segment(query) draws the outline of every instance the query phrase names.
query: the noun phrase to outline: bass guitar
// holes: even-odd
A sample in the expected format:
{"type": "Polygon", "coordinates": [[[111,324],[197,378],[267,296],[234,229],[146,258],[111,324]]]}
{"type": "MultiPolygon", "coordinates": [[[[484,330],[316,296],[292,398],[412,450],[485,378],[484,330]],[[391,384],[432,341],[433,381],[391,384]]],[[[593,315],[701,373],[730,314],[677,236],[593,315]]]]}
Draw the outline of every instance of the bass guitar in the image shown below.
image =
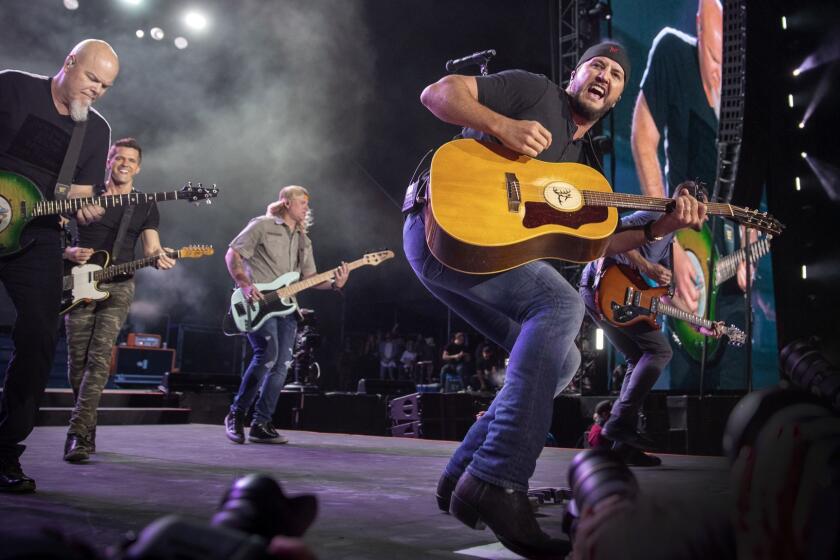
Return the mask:
{"type": "MultiPolygon", "coordinates": [[[[63,289],[60,315],[63,315],[82,302],[87,303],[104,300],[109,297],[109,291],[100,289],[99,282],[106,282],[123,275],[130,274],[144,267],[154,266],[162,255],[155,255],[135,260],[122,264],[109,266],[110,254],[105,249],[94,252],[85,264],[79,265],[65,260],[65,271],[63,279],[63,289]]],[[[208,245],[189,245],[176,250],[162,253],[171,258],[198,258],[213,255],[214,251],[213,247],[208,245]]]]}
{"type": "MultiPolygon", "coordinates": [[[[269,318],[288,315],[299,309],[295,295],[304,290],[334,279],[336,268],[300,281],[300,272],[293,271],[282,275],[272,282],[254,284],[263,296],[264,301],[251,302],[247,301],[240,288],[236,288],[231,297],[230,308],[223,321],[222,330],[226,335],[238,335],[258,330],[269,318]]],[[[346,266],[351,270],[364,266],[376,266],[385,261],[394,257],[393,251],[388,250],[366,254],[346,266]]]]}
{"type": "MultiPolygon", "coordinates": [[[[698,307],[696,314],[711,320],[716,318],[718,289],[723,283],[736,275],[739,264],[745,260],[746,251],[743,247],[719,259],[713,259],[717,254],[710,229],[706,225],[699,232],[689,229],[677,231],[676,238],[685,251],[697,279],[698,307]]],[[[703,345],[706,345],[706,363],[713,363],[717,361],[723,348],[716,339],[707,339],[689,323],[677,319],[669,320],[669,325],[680,345],[693,360],[699,363],[703,358],[703,345]]],[[[770,236],[765,236],[750,244],[750,259],[753,264],[770,251],[770,236]]]]}
{"type": "MultiPolygon", "coordinates": [[[[611,324],[621,328],[643,322],[657,329],[656,318],[659,314],[679,319],[698,327],[714,330],[713,322],[696,315],[691,314],[665,302],[661,298],[670,295],[669,286],[650,287],[641,274],[628,266],[620,264],[613,264],[601,271],[595,293],[596,306],[604,319],[611,324]]],[[[729,345],[740,346],[745,343],[745,333],[731,324],[724,333],[729,339],[729,345]]]]}
{"type": "MultiPolygon", "coordinates": [[[[504,271],[537,259],[552,258],[576,262],[587,262],[601,257],[618,223],[618,208],[638,209],[666,212],[673,208],[674,200],[612,192],[608,181],[596,170],[578,163],[546,163],[514,152],[500,145],[489,144],[470,139],[461,139],[446,143],[438,149],[432,159],[426,206],[425,235],[430,251],[441,262],[451,268],[468,273],[486,274],[504,271]]],[[[769,214],[721,203],[707,203],[708,214],[720,215],[768,233],[779,234],[784,226],[769,214]]]]}
{"type": "Polygon", "coordinates": [[[211,203],[211,199],[218,195],[218,190],[215,184],[206,189],[200,182],[195,187],[189,182],[180,190],[166,192],[148,193],[135,192],[118,195],[106,195],[58,200],[45,200],[41,192],[35,184],[24,176],[9,171],[0,171],[0,257],[11,255],[23,249],[20,244],[20,236],[27,223],[36,217],[76,212],[84,205],[95,204],[106,208],[111,207],[131,205],[151,201],[186,200],[197,203],[201,201],[211,203]]]}

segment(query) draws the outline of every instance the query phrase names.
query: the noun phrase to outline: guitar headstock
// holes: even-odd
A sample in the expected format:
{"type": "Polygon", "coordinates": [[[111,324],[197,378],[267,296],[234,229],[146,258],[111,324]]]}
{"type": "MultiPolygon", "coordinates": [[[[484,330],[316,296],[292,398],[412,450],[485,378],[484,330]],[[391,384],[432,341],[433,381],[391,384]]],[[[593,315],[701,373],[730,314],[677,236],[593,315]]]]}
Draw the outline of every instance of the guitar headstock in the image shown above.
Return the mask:
{"type": "Polygon", "coordinates": [[[371,265],[375,266],[386,260],[393,258],[395,255],[393,251],[389,250],[383,250],[385,251],[374,252],[365,254],[362,258],[365,264],[371,265]]]}
{"type": "Polygon", "coordinates": [[[214,249],[212,245],[191,245],[182,247],[178,251],[179,258],[198,258],[213,255],[214,253],[214,249]]]}
{"type": "Polygon", "coordinates": [[[760,212],[754,209],[733,207],[734,215],[734,219],[745,226],[750,227],[771,235],[780,235],[785,227],[781,222],[766,212],[760,212]]]}
{"type": "Polygon", "coordinates": [[[725,329],[725,334],[729,339],[729,345],[737,347],[743,346],[746,341],[746,337],[745,333],[733,325],[731,325],[725,329]]]}
{"type": "Polygon", "coordinates": [[[212,198],[217,196],[219,191],[215,183],[206,188],[200,181],[195,187],[191,181],[187,181],[178,193],[178,199],[187,200],[197,204],[203,201],[207,204],[212,204],[212,198]]]}

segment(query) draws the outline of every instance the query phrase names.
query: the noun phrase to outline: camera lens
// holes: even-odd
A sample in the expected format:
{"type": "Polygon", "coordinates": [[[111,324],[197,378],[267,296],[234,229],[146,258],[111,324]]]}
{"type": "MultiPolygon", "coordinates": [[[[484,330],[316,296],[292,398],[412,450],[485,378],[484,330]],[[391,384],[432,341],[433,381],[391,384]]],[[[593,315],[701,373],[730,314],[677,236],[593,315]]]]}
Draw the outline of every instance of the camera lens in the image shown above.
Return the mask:
{"type": "Polygon", "coordinates": [[[638,494],[638,484],[633,474],[616,453],[608,449],[597,448],[586,450],[577,454],[570,465],[568,475],[573,498],[577,507],[578,512],[582,512],[609,496],[618,495],[630,500],[635,500],[638,494]]]}

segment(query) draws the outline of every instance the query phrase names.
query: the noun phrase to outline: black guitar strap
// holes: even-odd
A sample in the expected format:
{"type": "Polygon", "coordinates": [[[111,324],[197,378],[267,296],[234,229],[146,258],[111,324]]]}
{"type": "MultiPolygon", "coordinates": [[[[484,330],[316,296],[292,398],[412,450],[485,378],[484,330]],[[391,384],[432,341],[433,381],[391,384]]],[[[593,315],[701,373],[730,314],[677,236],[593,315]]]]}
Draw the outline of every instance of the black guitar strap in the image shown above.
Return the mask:
{"type": "Polygon", "coordinates": [[[70,141],[58,177],[54,192],[54,200],[62,200],[67,198],[73,178],[73,172],[77,164],[87,125],[87,121],[76,121],[74,127],[70,141]]]}

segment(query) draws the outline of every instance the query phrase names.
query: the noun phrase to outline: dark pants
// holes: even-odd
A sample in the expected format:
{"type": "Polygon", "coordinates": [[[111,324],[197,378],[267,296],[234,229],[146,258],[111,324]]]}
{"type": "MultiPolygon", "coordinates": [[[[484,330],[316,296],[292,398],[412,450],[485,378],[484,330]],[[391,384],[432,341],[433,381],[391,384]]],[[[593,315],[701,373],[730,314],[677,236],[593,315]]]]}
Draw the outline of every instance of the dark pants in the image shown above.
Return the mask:
{"type": "Polygon", "coordinates": [[[17,316],[12,335],[14,350],[6,374],[0,409],[0,456],[19,457],[25,448],[21,443],[32,431],[41,399],[52,367],[58,334],[62,275],[61,235],[60,230],[31,226],[23,232],[22,243],[34,242],[27,249],[13,256],[0,259],[0,278],[16,309],[17,316]]]}
{"type": "Polygon", "coordinates": [[[672,351],[665,335],[660,329],[650,327],[646,322],[623,328],[618,328],[601,319],[595,305],[592,288],[580,287],[580,292],[589,315],[612,343],[627,358],[627,371],[621,389],[619,398],[614,403],[609,421],[631,429],[636,429],[638,414],[645,398],[671,359],[672,351]]]}

